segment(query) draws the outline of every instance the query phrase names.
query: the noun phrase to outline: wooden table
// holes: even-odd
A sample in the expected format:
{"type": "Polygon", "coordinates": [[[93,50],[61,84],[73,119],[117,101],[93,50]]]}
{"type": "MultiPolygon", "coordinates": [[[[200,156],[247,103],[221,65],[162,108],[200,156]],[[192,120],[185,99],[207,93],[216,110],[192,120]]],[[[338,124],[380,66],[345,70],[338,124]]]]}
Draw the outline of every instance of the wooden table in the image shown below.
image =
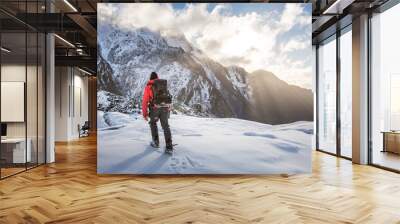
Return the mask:
{"type": "Polygon", "coordinates": [[[400,131],[384,131],[380,133],[383,133],[383,151],[381,152],[390,152],[398,154],[400,154],[400,131]]]}

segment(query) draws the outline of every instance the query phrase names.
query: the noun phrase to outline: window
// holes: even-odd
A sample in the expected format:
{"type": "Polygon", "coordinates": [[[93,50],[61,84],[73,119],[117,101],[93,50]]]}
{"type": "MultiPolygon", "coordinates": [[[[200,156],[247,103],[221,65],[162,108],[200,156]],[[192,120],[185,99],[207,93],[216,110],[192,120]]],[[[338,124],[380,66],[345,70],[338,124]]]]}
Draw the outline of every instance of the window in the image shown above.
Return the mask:
{"type": "Polygon", "coordinates": [[[334,35],[324,43],[319,45],[318,52],[318,92],[319,90],[318,99],[318,120],[319,118],[318,127],[318,149],[332,153],[336,153],[336,40],[334,35]]]}
{"type": "Polygon", "coordinates": [[[340,38],[340,123],[340,144],[341,142],[340,152],[341,156],[352,158],[352,93],[352,38],[351,25],[342,31],[340,38]]]}
{"type": "Polygon", "coordinates": [[[371,96],[370,101],[371,107],[370,116],[371,124],[370,128],[372,144],[371,148],[370,159],[373,164],[397,170],[400,170],[400,99],[400,65],[398,57],[398,52],[400,52],[400,33],[397,28],[400,20],[400,4],[399,4],[379,14],[375,14],[371,19],[371,38],[372,42],[371,55],[372,62],[371,63],[372,68],[371,75],[371,96]]]}
{"type": "Polygon", "coordinates": [[[398,74],[391,74],[390,85],[390,129],[395,131],[399,131],[400,129],[400,98],[399,100],[400,94],[400,73],[398,74]]]}

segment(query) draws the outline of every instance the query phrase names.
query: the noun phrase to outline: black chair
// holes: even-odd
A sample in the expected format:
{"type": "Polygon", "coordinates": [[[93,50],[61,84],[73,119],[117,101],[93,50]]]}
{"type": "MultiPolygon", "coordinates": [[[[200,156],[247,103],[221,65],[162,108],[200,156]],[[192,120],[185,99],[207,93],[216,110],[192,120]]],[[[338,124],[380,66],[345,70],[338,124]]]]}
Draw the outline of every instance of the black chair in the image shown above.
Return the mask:
{"type": "Polygon", "coordinates": [[[89,135],[90,124],[89,121],[85,121],[85,122],[82,126],[78,125],[79,138],[84,137],[90,136],[89,135]]]}

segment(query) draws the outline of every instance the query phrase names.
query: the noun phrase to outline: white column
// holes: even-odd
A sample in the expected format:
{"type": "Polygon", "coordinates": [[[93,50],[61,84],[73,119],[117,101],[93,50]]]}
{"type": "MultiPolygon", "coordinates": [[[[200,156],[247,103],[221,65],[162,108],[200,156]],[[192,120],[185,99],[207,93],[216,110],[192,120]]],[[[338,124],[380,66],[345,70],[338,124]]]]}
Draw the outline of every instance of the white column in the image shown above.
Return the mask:
{"type": "Polygon", "coordinates": [[[46,109],[46,146],[47,144],[46,153],[46,163],[51,163],[55,161],[55,147],[54,143],[55,123],[55,51],[54,34],[47,34],[46,39],[47,50],[46,55],[47,66],[46,77],[46,109]]]}
{"type": "Polygon", "coordinates": [[[316,104],[317,100],[316,95],[316,91],[317,87],[316,82],[316,46],[314,45],[312,45],[312,59],[313,57],[312,64],[312,83],[313,101],[313,122],[314,120],[313,127],[313,131],[314,129],[312,140],[312,149],[315,150],[316,148],[316,132],[317,124],[316,115],[317,109],[316,104]]]}
{"type": "Polygon", "coordinates": [[[352,31],[352,71],[353,75],[352,80],[352,93],[353,97],[352,102],[352,159],[354,163],[361,164],[367,164],[368,160],[368,15],[362,15],[354,19],[353,18],[352,31]]]}
{"type": "Polygon", "coordinates": [[[71,140],[70,134],[71,116],[71,111],[70,104],[71,98],[70,94],[71,90],[71,68],[63,66],[64,67],[58,66],[55,70],[56,75],[55,80],[55,129],[56,127],[55,134],[55,141],[67,141],[71,140]]]}

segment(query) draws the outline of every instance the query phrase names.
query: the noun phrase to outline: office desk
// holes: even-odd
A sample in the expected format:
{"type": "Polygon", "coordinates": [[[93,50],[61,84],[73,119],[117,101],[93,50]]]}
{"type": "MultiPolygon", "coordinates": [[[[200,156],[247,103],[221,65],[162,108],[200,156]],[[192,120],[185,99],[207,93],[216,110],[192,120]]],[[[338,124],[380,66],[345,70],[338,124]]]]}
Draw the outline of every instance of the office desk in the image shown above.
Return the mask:
{"type": "Polygon", "coordinates": [[[1,139],[1,156],[3,160],[7,163],[19,164],[22,163],[31,162],[31,145],[32,143],[30,138],[26,139],[27,144],[26,151],[25,150],[25,138],[8,138],[4,139],[1,139]]]}
{"type": "Polygon", "coordinates": [[[383,133],[383,151],[381,152],[391,152],[393,153],[400,154],[400,132],[398,131],[394,132],[390,131],[381,132],[383,133]]]}

